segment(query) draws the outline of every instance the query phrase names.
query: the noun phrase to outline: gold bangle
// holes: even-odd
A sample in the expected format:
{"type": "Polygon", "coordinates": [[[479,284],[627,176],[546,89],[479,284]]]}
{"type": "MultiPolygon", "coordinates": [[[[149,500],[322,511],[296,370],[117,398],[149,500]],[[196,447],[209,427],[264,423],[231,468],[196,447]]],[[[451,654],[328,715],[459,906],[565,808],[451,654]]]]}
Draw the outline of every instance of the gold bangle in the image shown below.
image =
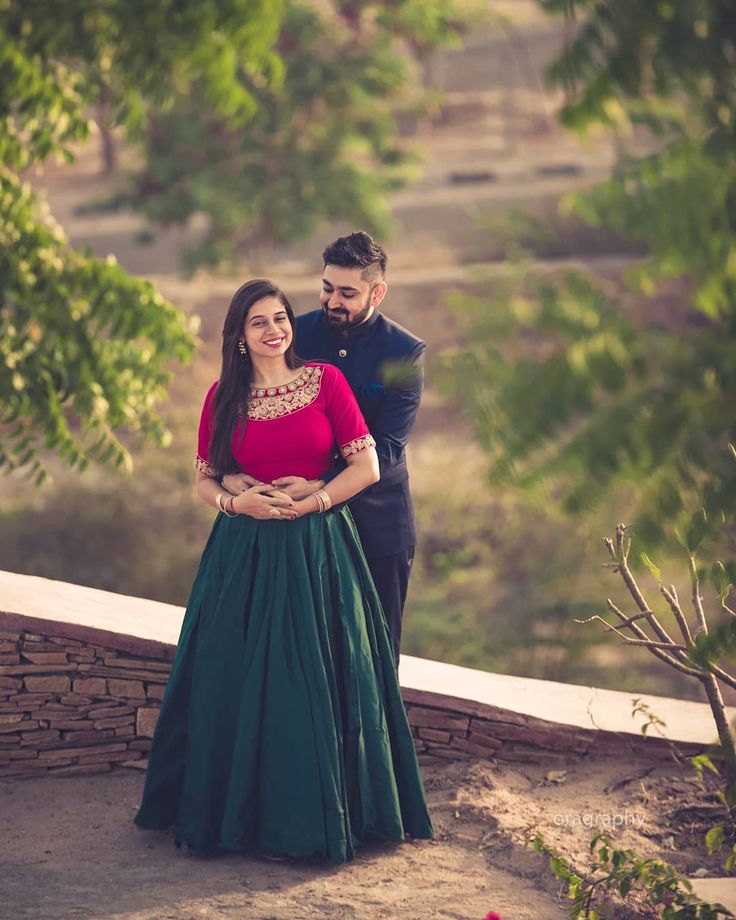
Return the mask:
{"type": "Polygon", "coordinates": [[[225,515],[229,517],[233,517],[238,516],[238,512],[234,511],[234,503],[235,495],[229,495],[229,497],[224,498],[222,501],[222,509],[225,515]],[[227,509],[229,504],[229,510],[227,509]]]}
{"type": "Polygon", "coordinates": [[[235,512],[231,506],[230,510],[227,509],[227,500],[229,498],[234,500],[234,496],[228,493],[218,492],[216,496],[216,504],[218,509],[224,514],[229,517],[237,516],[237,512],[235,512]]]}
{"type": "Polygon", "coordinates": [[[328,493],[323,488],[313,493],[318,502],[319,508],[319,513],[323,513],[329,510],[332,506],[332,501],[328,493]]]}

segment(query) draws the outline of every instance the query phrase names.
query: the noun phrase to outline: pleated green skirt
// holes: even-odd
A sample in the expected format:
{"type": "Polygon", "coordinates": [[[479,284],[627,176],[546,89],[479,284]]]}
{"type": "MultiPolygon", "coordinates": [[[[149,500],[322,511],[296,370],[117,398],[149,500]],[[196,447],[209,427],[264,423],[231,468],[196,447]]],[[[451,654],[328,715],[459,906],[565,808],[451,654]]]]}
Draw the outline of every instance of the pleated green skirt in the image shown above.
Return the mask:
{"type": "Polygon", "coordinates": [[[300,858],[318,856],[335,865],[352,857],[355,847],[364,841],[431,837],[432,831],[416,756],[397,681],[387,627],[350,512],[346,509],[285,522],[218,516],[200,562],[153,739],[142,802],[134,822],[142,828],[176,827],[176,839],[202,855],[220,850],[254,850],[300,858]]]}

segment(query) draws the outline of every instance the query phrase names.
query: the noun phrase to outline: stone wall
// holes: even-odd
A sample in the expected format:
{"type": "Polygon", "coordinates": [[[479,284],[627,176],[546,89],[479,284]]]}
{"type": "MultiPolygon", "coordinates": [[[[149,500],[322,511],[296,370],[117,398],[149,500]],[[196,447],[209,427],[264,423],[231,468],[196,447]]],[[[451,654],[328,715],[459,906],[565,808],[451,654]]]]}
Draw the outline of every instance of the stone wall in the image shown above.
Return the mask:
{"type": "Polygon", "coordinates": [[[35,776],[41,774],[77,774],[105,772],[116,766],[143,768],[173,656],[173,647],[153,642],[153,654],[138,658],[114,646],[127,644],[101,634],[79,639],[53,633],[48,623],[43,632],[10,628],[0,617],[0,778],[35,776]]]}
{"type": "MultiPolygon", "coordinates": [[[[118,768],[145,768],[147,753],[174,652],[173,645],[93,629],[0,613],[0,780],[52,774],[100,773],[118,768]]],[[[554,765],[590,755],[644,757],[672,756],[675,745],[663,739],[568,726],[481,703],[422,690],[402,690],[420,762],[425,765],[467,758],[492,758],[554,765]]],[[[691,754],[703,749],[703,745],[676,743],[678,752],[691,754]]]]}
{"type": "Polygon", "coordinates": [[[578,727],[554,722],[481,703],[422,690],[403,688],[402,692],[420,764],[433,764],[465,758],[492,758],[503,761],[536,763],[553,766],[588,757],[626,757],[632,759],[666,759],[676,756],[691,756],[704,750],[706,745],[679,741],[674,742],[661,737],[578,727]]]}

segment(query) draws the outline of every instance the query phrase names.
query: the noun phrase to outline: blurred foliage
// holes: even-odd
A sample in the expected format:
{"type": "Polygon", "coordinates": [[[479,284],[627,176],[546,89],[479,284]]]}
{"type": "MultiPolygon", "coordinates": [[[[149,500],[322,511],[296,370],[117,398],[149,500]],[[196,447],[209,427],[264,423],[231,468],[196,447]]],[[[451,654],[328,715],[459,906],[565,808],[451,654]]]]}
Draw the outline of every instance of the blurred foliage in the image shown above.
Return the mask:
{"type": "Polygon", "coordinates": [[[463,401],[474,421],[478,440],[489,456],[492,481],[522,486],[539,500],[552,500],[580,517],[624,482],[636,483],[640,496],[635,513],[638,534],[652,548],[666,539],[666,525],[699,499],[708,514],[733,510],[736,502],[736,470],[727,447],[736,437],[736,7],[726,0],[701,0],[688,4],[661,2],[643,7],[632,0],[539,0],[546,9],[570,16],[573,36],[549,74],[567,93],[561,121],[581,131],[602,125],[616,135],[621,157],[609,181],[568,199],[567,208],[593,227],[609,229],[647,247],[647,258],[629,274],[630,293],[622,297],[605,282],[578,272],[539,279],[532,265],[521,263],[523,281],[487,296],[455,299],[471,334],[467,348],[447,357],[449,389],[465,393],[470,374],[477,383],[463,401]],[[677,282],[682,309],[662,309],[661,293],[677,282]]]}
{"type": "Polygon", "coordinates": [[[36,0],[32,3],[0,0],[0,34],[23,55],[45,61],[66,62],[78,73],[87,89],[89,101],[99,102],[101,95],[114,111],[115,120],[124,122],[128,128],[142,127],[149,112],[169,106],[177,94],[187,94],[196,83],[215,113],[243,123],[254,114],[257,105],[242,75],[264,80],[278,78],[281,64],[272,46],[278,32],[283,8],[281,0],[115,0],[36,0]]]}
{"type": "Polygon", "coordinates": [[[204,345],[190,367],[177,373],[160,412],[171,435],[170,449],[163,451],[153,444],[139,443],[129,445],[135,464],[135,475],[123,477],[103,466],[91,466],[83,476],[65,466],[58,457],[50,456],[46,460],[54,481],[36,489],[19,487],[20,477],[17,473],[0,480],[0,559],[5,569],[178,604],[185,604],[214,512],[195,498],[193,460],[196,449],[196,434],[202,396],[216,374],[216,351],[204,345]]]}
{"type": "Polygon", "coordinates": [[[72,144],[85,138],[89,129],[83,113],[86,100],[82,80],[66,66],[29,55],[12,41],[0,44],[0,301],[0,469],[26,468],[38,481],[46,475],[38,451],[39,445],[56,451],[70,464],[83,469],[90,459],[124,465],[130,456],[113,431],[121,425],[161,442],[166,434],[153,403],[162,396],[169,378],[164,366],[172,359],[187,360],[193,345],[184,319],[148,283],[135,280],[117,267],[114,260],[100,261],[71,250],[63,233],[19,174],[55,152],[70,158],[72,144]]]}
{"type": "Polygon", "coordinates": [[[701,121],[707,132],[726,143],[736,129],[732,115],[736,104],[734,44],[736,32],[736,8],[731,0],[693,0],[687,3],[665,0],[643,5],[635,0],[539,0],[541,7],[553,14],[564,14],[576,32],[550,71],[551,80],[565,89],[569,96],[561,114],[566,125],[583,130],[595,122],[612,126],[645,116],[664,130],[668,127],[665,113],[678,109],[680,102],[701,121]]]}
{"type": "Polygon", "coordinates": [[[214,110],[241,121],[253,114],[256,103],[238,76],[243,67],[260,74],[273,67],[274,55],[269,49],[278,21],[278,6],[265,1],[157,3],[87,0],[73,4],[40,0],[31,4],[0,1],[0,414],[0,469],[25,468],[40,482],[47,472],[38,447],[55,451],[70,465],[83,470],[91,460],[129,467],[131,456],[115,431],[126,428],[163,445],[169,436],[154,406],[165,394],[172,361],[187,362],[193,351],[192,324],[148,284],[123,272],[112,257],[102,261],[71,249],[63,231],[21,176],[53,156],[71,162],[75,146],[89,139],[88,106],[104,92],[130,126],[141,121],[148,112],[196,82],[214,110]]]}
{"type": "MultiPolygon", "coordinates": [[[[488,486],[484,476],[483,457],[455,421],[447,421],[454,437],[424,435],[411,453],[412,485],[419,536],[403,629],[402,652],[499,673],[699,699],[700,690],[689,678],[669,669],[652,668],[643,656],[633,656],[597,631],[582,629],[575,621],[604,611],[601,601],[610,591],[610,574],[601,564],[608,560],[599,534],[606,532],[606,510],[574,525],[552,505],[530,506],[528,498],[517,490],[488,486]]],[[[617,497],[622,508],[631,501],[624,493],[617,497]]]]}
{"type": "Polygon", "coordinates": [[[146,164],[134,181],[134,192],[116,203],[133,205],[159,224],[185,223],[195,216],[205,216],[207,227],[200,240],[184,252],[184,268],[234,266],[246,260],[258,271],[273,244],[305,239],[319,226],[339,218],[383,236],[389,227],[385,194],[403,185],[412,174],[416,156],[399,140],[394,108],[414,104],[415,81],[406,46],[422,53],[457,38],[463,21],[457,4],[448,0],[409,0],[388,4],[380,2],[336,2],[317,4],[304,0],[286,0],[284,18],[276,44],[283,68],[282,81],[268,83],[246,72],[242,78],[257,106],[246,128],[213,110],[203,90],[177,95],[168,109],[149,119],[141,134],[146,164]]]}

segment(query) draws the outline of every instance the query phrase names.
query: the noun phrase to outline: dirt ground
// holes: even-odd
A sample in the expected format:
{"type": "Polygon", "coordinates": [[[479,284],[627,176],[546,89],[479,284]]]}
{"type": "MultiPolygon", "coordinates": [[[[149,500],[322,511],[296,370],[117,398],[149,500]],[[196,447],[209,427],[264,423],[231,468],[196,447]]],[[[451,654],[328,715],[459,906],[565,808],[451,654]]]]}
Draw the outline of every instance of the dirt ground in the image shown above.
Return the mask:
{"type": "MultiPolygon", "coordinates": [[[[337,868],[294,862],[277,862],[239,854],[200,859],[176,850],[171,832],[140,831],[130,823],[142,790],[143,774],[136,770],[89,777],[49,778],[0,783],[0,916],[39,920],[267,920],[381,918],[388,920],[480,920],[493,910],[504,920],[551,920],[567,915],[565,900],[544,860],[523,844],[525,829],[532,824],[575,865],[583,869],[591,836],[618,821],[615,839],[645,856],[661,855],[689,874],[707,862],[703,854],[703,832],[714,813],[713,798],[700,792],[691,766],[673,762],[656,766],[622,760],[573,763],[553,771],[534,765],[497,765],[492,762],[454,763],[424,770],[436,840],[361,849],[353,862],[337,868]]],[[[620,908],[615,908],[616,920],[630,916],[620,908]]]]}

